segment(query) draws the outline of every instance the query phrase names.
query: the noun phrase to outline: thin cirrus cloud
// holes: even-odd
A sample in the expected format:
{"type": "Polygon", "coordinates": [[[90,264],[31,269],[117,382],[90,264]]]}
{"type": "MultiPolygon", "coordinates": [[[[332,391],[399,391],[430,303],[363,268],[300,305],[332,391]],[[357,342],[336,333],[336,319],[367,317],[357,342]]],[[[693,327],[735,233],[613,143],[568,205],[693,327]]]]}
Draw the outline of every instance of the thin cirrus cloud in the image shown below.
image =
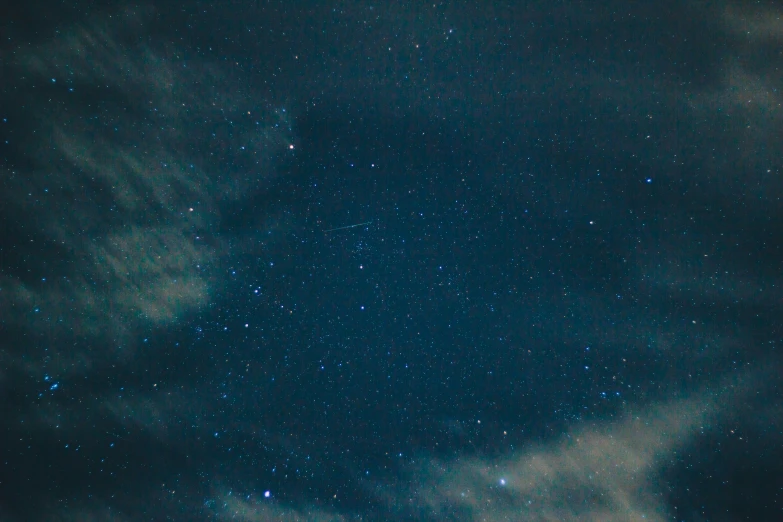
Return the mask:
{"type": "MultiPolygon", "coordinates": [[[[52,335],[110,339],[115,347],[140,328],[171,323],[209,301],[224,241],[215,231],[221,220],[221,205],[243,200],[273,177],[275,158],[289,147],[291,127],[286,113],[259,104],[260,97],[248,83],[203,60],[184,60],[175,48],[154,48],[131,37],[143,27],[148,14],[129,9],[116,16],[72,27],[43,45],[18,51],[9,63],[18,70],[23,89],[52,88],[50,104],[30,103],[34,132],[18,152],[34,161],[5,172],[4,210],[20,222],[35,224],[27,256],[44,260],[36,277],[10,271],[0,277],[0,310],[5,320],[23,329],[44,327],[52,335]],[[93,89],[101,92],[95,100],[89,94],[93,89]],[[235,174],[224,174],[227,164],[235,174]]],[[[74,353],[62,353],[64,366],[84,369],[97,354],[74,353]]]]}
{"type": "MultiPolygon", "coordinates": [[[[770,381],[761,372],[749,370],[713,383],[689,396],[651,404],[636,410],[629,408],[614,420],[582,424],[558,439],[511,451],[500,457],[464,456],[441,461],[422,456],[417,467],[409,466],[394,482],[366,483],[367,491],[387,508],[389,517],[475,521],[533,520],[538,521],[616,520],[667,521],[677,512],[666,500],[666,471],[698,437],[717,430],[734,416],[736,409],[770,381]]],[[[232,494],[233,487],[214,483],[214,489],[224,492],[216,497],[212,513],[220,520],[241,520],[251,522],[275,519],[288,520],[350,520],[352,514],[321,508],[270,503],[266,499],[244,498],[232,494]]]]}
{"type": "MultiPolygon", "coordinates": [[[[726,378],[688,397],[649,405],[634,411],[630,408],[616,420],[584,424],[558,439],[511,452],[500,458],[489,459],[474,457],[445,462],[428,461],[414,474],[405,495],[424,513],[474,521],[527,520],[553,521],[558,520],[669,520],[674,513],[662,494],[666,487],[663,472],[696,437],[723,423],[764,379],[754,372],[746,372],[736,377],[726,378]]],[[[405,499],[390,495],[385,499],[388,505],[403,505],[405,499]]]]}

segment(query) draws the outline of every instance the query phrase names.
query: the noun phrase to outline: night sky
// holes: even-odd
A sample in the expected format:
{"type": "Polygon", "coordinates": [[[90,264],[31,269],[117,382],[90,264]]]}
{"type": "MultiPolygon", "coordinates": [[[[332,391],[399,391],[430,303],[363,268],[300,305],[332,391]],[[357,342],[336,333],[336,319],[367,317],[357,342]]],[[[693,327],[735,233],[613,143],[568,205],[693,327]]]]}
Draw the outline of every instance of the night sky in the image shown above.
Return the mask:
{"type": "Polygon", "coordinates": [[[627,521],[783,521],[783,8],[774,2],[566,1],[402,2],[251,0],[139,3],[30,0],[0,9],[0,522],[45,521],[627,521]]]}

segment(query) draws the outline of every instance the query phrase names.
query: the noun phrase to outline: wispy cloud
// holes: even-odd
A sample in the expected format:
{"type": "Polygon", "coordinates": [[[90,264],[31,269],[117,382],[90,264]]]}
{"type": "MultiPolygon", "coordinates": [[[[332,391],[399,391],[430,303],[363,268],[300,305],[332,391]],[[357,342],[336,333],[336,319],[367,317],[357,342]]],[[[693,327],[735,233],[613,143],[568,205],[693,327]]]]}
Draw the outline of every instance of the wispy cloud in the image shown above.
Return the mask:
{"type": "Polygon", "coordinates": [[[697,436],[708,431],[747,396],[750,386],[758,386],[757,375],[745,374],[740,378],[730,378],[715,384],[691,397],[652,405],[635,412],[630,410],[617,420],[588,423],[576,427],[560,439],[526,447],[500,458],[473,457],[448,461],[428,461],[413,475],[405,495],[387,495],[386,502],[391,506],[411,504],[428,515],[450,519],[483,521],[520,520],[599,520],[668,520],[672,517],[671,507],[663,498],[665,484],[661,479],[662,473],[697,436]]]}
{"type": "MultiPolygon", "coordinates": [[[[115,347],[140,327],[169,324],[209,302],[215,267],[226,244],[216,231],[221,219],[221,206],[242,200],[264,186],[274,175],[275,157],[287,150],[291,131],[286,113],[268,107],[250,85],[241,83],[241,72],[196,59],[187,60],[173,47],[154,48],[138,38],[150,13],[129,10],[68,29],[43,46],[19,51],[13,60],[25,85],[57,85],[48,103],[36,97],[31,117],[36,131],[20,152],[36,160],[25,168],[5,171],[7,212],[36,224],[36,241],[24,246],[33,255],[43,255],[49,269],[35,279],[6,274],[0,277],[0,312],[6,321],[28,328],[43,325],[52,332],[110,340],[115,347]]],[[[91,358],[85,354],[81,369],[91,358]]]]}

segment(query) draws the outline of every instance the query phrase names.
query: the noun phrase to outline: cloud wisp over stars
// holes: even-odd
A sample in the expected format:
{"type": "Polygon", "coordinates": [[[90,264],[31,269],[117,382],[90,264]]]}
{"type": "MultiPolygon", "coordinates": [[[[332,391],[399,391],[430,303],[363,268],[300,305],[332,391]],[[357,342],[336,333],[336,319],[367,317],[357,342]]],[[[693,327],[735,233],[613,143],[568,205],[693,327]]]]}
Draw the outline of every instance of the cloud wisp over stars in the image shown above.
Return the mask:
{"type": "Polygon", "coordinates": [[[83,520],[570,520],[765,519],[779,514],[780,409],[781,220],[779,46],[783,29],[775,5],[667,3],[654,8],[615,2],[594,7],[575,3],[372,5],[347,1],[327,6],[242,1],[230,9],[201,2],[173,7],[107,7],[24,38],[15,27],[3,44],[0,127],[0,387],[4,408],[0,486],[0,518],[83,520]]]}

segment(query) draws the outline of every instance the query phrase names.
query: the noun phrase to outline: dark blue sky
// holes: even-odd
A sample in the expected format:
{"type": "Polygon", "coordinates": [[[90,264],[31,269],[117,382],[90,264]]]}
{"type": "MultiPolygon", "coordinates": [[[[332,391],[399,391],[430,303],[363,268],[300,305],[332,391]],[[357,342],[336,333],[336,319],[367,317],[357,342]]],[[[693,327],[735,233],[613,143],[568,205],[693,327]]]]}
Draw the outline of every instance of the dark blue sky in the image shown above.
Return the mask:
{"type": "Polygon", "coordinates": [[[229,5],[200,2],[169,6],[25,3],[0,16],[0,399],[0,519],[21,520],[775,520],[782,511],[780,390],[781,242],[781,11],[775,4],[659,2],[645,6],[621,2],[415,3],[239,1],[229,5]]]}

